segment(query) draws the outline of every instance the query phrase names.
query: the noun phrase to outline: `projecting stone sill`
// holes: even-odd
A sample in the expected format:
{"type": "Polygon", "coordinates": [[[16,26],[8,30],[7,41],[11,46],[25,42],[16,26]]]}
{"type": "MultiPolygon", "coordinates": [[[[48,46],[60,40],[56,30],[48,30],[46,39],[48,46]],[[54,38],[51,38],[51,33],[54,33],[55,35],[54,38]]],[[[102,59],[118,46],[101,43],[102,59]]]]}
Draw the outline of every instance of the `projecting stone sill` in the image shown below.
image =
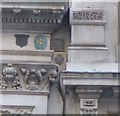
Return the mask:
{"type": "Polygon", "coordinates": [[[78,85],[82,86],[86,85],[85,86],[91,85],[90,86],[92,85],[93,87],[93,85],[98,86],[118,86],[118,75],[119,75],[118,73],[106,72],[107,73],[103,72],[72,72],[66,71],[62,73],[61,74],[61,78],[63,85],[71,85],[78,86],[78,85]]]}
{"type": "Polygon", "coordinates": [[[96,73],[108,73],[106,72],[110,73],[108,72],[115,73],[119,72],[118,67],[118,63],[78,63],[80,64],[76,63],[68,62],[66,66],[67,72],[89,72],[93,73],[91,72],[96,73]]]}

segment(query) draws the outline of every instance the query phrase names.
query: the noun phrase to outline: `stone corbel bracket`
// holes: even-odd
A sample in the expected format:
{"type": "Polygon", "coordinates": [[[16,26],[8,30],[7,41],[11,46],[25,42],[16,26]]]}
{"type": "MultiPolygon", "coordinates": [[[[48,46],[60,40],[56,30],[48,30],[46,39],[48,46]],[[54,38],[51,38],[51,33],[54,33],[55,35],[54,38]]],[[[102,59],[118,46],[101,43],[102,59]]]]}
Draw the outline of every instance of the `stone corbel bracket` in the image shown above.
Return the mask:
{"type": "Polygon", "coordinates": [[[0,79],[0,89],[4,91],[14,90],[17,91],[49,91],[50,85],[50,83],[55,81],[55,80],[58,76],[58,69],[57,65],[49,63],[47,64],[33,63],[29,63],[23,64],[25,63],[13,64],[8,64],[4,63],[6,64],[2,64],[2,67],[0,79]]]}
{"type": "Polygon", "coordinates": [[[70,8],[70,23],[73,25],[100,25],[104,26],[106,24],[105,17],[105,9],[103,8],[75,8],[77,9],[70,8]]]}

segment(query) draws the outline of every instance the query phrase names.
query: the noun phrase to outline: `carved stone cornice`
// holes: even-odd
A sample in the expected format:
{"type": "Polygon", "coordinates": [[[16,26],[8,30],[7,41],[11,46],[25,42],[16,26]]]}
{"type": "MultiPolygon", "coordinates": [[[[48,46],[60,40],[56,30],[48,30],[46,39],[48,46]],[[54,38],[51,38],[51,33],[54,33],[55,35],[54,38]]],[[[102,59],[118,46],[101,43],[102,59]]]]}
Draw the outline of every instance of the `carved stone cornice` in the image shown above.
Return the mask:
{"type": "Polygon", "coordinates": [[[67,11],[68,7],[68,3],[67,2],[60,5],[59,4],[59,3],[53,5],[52,3],[47,3],[47,6],[45,2],[37,2],[39,3],[34,2],[34,4],[31,4],[27,5],[27,3],[21,3],[17,2],[13,4],[14,3],[8,2],[4,2],[2,8],[2,27],[3,31],[22,31],[24,30],[26,32],[42,32],[51,33],[59,27],[62,22],[64,15],[67,11]],[[15,6],[17,7],[14,7],[15,6]]]}
{"type": "Polygon", "coordinates": [[[58,76],[58,67],[56,65],[50,64],[49,65],[43,64],[9,64],[3,63],[2,66],[1,74],[0,79],[0,89],[4,91],[12,91],[10,90],[19,91],[49,91],[50,83],[54,81],[58,76]]]}

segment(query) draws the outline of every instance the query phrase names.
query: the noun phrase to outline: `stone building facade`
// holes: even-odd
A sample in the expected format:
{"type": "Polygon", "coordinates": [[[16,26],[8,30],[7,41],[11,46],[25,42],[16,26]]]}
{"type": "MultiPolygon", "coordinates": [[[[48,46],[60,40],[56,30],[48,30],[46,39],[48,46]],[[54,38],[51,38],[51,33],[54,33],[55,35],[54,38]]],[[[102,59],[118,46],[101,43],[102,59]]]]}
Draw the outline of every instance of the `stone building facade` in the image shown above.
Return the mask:
{"type": "Polygon", "coordinates": [[[32,2],[30,0],[18,1],[11,0],[11,2],[5,0],[1,2],[1,37],[0,41],[1,45],[0,50],[1,71],[0,82],[0,113],[7,114],[80,114],[82,115],[87,114],[91,115],[104,114],[119,114],[118,106],[119,102],[118,97],[118,77],[119,73],[118,69],[119,49],[119,11],[119,2],[74,2],[74,0],[70,1],[66,0],[58,2],[53,1],[47,2],[39,0],[32,2]]]}

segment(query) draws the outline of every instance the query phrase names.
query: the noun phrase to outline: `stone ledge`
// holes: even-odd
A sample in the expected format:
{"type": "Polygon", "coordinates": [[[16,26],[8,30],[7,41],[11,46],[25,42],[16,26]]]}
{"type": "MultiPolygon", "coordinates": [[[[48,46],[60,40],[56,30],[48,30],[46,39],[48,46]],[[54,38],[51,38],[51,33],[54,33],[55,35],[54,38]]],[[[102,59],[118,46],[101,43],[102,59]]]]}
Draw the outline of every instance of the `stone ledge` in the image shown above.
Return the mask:
{"type": "Polygon", "coordinates": [[[78,63],[80,64],[76,63],[72,63],[68,62],[67,63],[66,67],[67,66],[66,68],[68,72],[82,72],[80,73],[84,72],[83,73],[85,72],[88,73],[86,72],[91,73],[115,73],[119,72],[118,65],[120,64],[116,63],[78,63]]]}
{"type": "Polygon", "coordinates": [[[11,91],[0,91],[0,94],[6,94],[19,95],[35,95],[36,97],[36,95],[40,96],[38,95],[42,96],[40,95],[46,96],[47,95],[48,96],[49,95],[49,91],[38,91],[40,92],[36,91],[38,92],[32,91],[34,92],[30,91],[13,91],[9,90],[11,91]]]}
{"type": "Polygon", "coordinates": [[[43,51],[42,50],[36,51],[24,51],[20,50],[22,51],[18,50],[0,50],[0,54],[3,55],[15,55],[28,56],[47,56],[51,57],[54,53],[54,51],[53,50],[49,50],[43,51]]]}
{"type": "Polygon", "coordinates": [[[61,76],[60,74],[62,83],[64,85],[79,86],[77,85],[82,86],[118,86],[118,80],[119,76],[118,78],[118,73],[113,73],[111,72],[107,73],[109,72],[105,73],[104,71],[104,73],[98,72],[100,73],[96,72],[96,73],[91,72],[93,73],[81,72],[82,73],[78,72],[77,73],[75,72],[70,72],[64,71],[66,72],[61,73],[61,76]],[[113,75],[116,74],[116,76],[113,75]]]}

